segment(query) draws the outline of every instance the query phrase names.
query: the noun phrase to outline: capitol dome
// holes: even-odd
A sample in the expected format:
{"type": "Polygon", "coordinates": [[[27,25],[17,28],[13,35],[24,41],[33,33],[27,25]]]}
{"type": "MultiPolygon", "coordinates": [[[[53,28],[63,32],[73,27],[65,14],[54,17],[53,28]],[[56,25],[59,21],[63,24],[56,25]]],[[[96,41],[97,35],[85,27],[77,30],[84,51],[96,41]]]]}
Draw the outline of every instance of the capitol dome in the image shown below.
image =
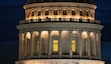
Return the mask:
{"type": "Polygon", "coordinates": [[[46,2],[71,2],[84,3],[93,4],[93,0],[27,0],[27,4],[37,3],[46,2]]]}
{"type": "Polygon", "coordinates": [[[27,0],[27,4],[26,4],[23,6],[25,10],[25,19],[20,21],[19,26],[18,24],[17,28],[19,31],[19,60],[15,62],[17,63],[15,64],[104,64],[104,61],[101,61],[101,30],[102,30],[104,26],[102,26],[100,21],[95,19],[95,11],[97,7],[97,6],[93,4],[93,0],[51,0],[27,0]]]}

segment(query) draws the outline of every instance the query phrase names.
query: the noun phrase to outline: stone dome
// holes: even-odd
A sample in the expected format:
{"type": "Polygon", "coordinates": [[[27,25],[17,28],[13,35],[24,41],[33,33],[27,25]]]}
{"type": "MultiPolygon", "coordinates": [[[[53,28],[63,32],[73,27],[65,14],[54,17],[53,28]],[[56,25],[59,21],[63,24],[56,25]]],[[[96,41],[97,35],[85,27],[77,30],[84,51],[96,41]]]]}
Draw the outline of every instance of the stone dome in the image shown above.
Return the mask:
{"type": "Polygon", "coordinates": [[[83,3],[94,4],[93,1],[94,0],[27,0],[27,4],[37,3],[48,2],[74,2],[83,3]]]}

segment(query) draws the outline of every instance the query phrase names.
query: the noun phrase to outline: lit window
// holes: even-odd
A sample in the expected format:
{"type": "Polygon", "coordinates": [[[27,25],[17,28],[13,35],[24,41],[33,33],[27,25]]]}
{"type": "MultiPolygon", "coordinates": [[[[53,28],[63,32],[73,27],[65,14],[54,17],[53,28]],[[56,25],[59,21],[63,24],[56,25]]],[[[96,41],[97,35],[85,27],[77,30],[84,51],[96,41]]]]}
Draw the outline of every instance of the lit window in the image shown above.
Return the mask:
{"type": "Polygon", "coordinates": [[[80,16],[83,16],[83,11],[80,11],[80,16]]]}
{"type": "Polygon", "coordinates": [[[67,15],[67,11],[65,10],[63,10],[63,15],[67,15]]]}
{"type": "Polygon", "coordinates": [[[41,14],[41,11],[38,11],[38,16],[42,15],[41,14]]]}
{"type": "Polygon", "coordinates": [[[72,11],[72,15],[75,15],[75,11],[72,11]]]}
{"type": "Polygon", "coordinates": [[[58,52],[58,40],[53,40],[53,50],[54,52],[58,52]]]}
{"type": "Polygon", "coordinates": [[[49,15],[49,11],[47,11],[49,10],[45,11],[45,15],[49,15]]]}
{"type": "Polygon", "coordinates": [[[58,15],[58,11],[56,10],[54,10],[54,15],[58,15]]]}
{"type": "Polygon", "coordinates": [[[34,12],[32,12],[32,16],[34,16],[34,12]]]}
{"type": "Polygon", "coordinates": [[[73,39],[72,42],[72,52],[76,52],[76,40],[73,39]]]}

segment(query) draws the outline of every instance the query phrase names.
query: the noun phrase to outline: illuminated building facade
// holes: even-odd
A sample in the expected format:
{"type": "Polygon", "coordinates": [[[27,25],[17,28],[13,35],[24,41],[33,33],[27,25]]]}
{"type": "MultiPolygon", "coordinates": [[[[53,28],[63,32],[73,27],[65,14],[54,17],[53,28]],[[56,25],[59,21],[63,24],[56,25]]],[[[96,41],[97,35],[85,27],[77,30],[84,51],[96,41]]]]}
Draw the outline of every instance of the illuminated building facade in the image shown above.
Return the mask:
{"type": "Polygon", "coordinates": [[[27,2],[25,6],[24,4],[25,14],[25,20],[21,20],[19,25],[17,27],[19,30],[19,60],[14,63],[19,64],[56,64],[79,64],[104,64],[104,61],[101,61],[101,31],[103,28],[99,20],[95,20],[95,10],[97,6],[95,5],[94,4],[92,0],[27,0],[27,2]]]}

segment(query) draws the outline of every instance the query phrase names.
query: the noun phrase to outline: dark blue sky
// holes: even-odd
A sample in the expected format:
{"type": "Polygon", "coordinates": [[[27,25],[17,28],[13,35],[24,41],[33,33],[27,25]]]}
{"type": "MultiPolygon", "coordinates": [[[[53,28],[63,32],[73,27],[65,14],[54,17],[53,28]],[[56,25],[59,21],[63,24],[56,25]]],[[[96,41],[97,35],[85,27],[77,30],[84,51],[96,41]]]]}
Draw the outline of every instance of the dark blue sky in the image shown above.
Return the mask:
{"type": "MultiPolygon", "coordinates": [[[[1,53],[0,58],[1,56],[0,61],[0,63],[3,64],[14,64],[14,61],[17,60],[18,56],[18,29],[17,31],[16,27],[19,23],[20,20],[24,19],[24,12],[23,5],[25,4],[26,0],[1,0],[0,3],[0,52],[1,50],[0,55],[1,53]]],[[[110,51],[111,47],[111,10],[110,3],[111,5],[110,1],[111,2],[110,0],[94,0],[95,4],[98,6],[96,12],[96,18],[97,20],[101,20],[102,24],[103,26],[104,24],[104,29],[102,31],[102,56],[103,60],[107,60],[108,63],[109,59],[111,62],[111,49],[110,51]]]]}

